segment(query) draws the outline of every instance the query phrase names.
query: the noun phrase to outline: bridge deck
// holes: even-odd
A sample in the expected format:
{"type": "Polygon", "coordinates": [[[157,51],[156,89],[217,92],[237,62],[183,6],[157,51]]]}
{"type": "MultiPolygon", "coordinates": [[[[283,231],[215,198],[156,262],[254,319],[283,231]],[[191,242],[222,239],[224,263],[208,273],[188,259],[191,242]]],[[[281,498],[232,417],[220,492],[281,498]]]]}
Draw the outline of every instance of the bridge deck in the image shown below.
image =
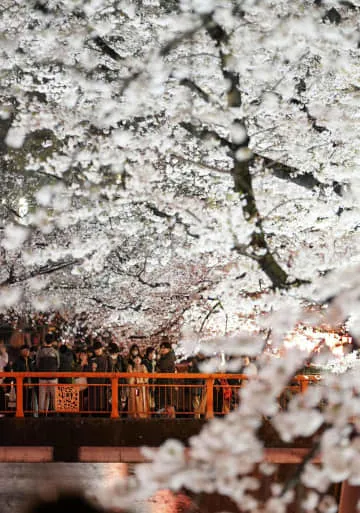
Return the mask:
{"type": "MultiPolygon", "coordinates": [[[[22,447],[31,448],[51,448],[53,452],[51,457],[53,461],[80,461],[86,450],[88,455],[93,451],[103,448],[105,454],[110,455],[112,450],[116,461],[120,461],[121,451],[127,448],[128,454],[132,447],[133,454],[139,454],[133,450],[143,446],[159,447],[167,438],[175,438],[187,445],[189,438],[199,433],[202,427],[206,421],[201,419],[123,419],[68,417],[20,418],[12,417],[5,417],[0,420],[0,448],[17,448],[22,447]]],[[[283,449],[290,450],[289,454],[293,454],[292,450],[308,450],[311,446],[311,439],[298,439],[295,444],[286,444],[280,440],[270,422],[265,422],[259,434],[267,449],[281,449],[280,455],[284,453],[283,449]]]]}

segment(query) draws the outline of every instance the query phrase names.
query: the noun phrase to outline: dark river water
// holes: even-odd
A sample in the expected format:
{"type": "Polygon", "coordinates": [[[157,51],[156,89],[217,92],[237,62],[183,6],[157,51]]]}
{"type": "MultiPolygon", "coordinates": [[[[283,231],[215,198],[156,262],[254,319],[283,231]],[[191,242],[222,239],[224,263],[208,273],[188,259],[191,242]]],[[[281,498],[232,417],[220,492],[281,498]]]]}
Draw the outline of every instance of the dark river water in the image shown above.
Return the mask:
{"type": "MultiPolygon", "coordinates": [[[[33,498],[34,494],[41,493],[47,493],[56,487],[63,488],[79,488],[96,496],[96,490],[105,484],[109,484],[120,476],[124,475],[124,466],[120,463],[0,463],[0,513],[26,513],[29,504],[33,498]]],[[[151,504],[139,504],[138,510],[151,512],[151,504]]]]}

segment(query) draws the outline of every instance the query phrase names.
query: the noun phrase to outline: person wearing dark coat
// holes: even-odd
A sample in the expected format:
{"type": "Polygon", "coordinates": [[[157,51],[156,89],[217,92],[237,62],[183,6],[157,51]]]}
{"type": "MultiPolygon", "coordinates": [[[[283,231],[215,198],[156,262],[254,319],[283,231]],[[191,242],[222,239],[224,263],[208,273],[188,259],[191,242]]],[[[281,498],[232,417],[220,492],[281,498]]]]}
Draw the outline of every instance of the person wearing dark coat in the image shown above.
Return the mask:
{"type": "MultiPolygon", "coordinates": [[[[97,415],[110,410],[109,397],[109,391],[110,387],[106,378],[95,378],[88,378],[88,394],[89,408],[93,415],[97,415]]],[[[99,341],[95,341],[93,347],[93,354],[94,354],[89,363],[89,371],[94,372],[94,376],[99,372],[110,372],[111,369],[109,357],[103,354],[104,350],[102,343],[99,341]]]]}
{"type": "MultiPolygon", "coordinates": [[[[100,341],[96,341],[93,346],[94,355],[90,362],[96,365],[96,372],[110,372],[110,362],[108,356],[104,352],[104,347],[100,341]]],[[[106,378],[98,378],[97,383],[106,383],[106,378]]]]}
{"type": "MultiPolygon", "coordinates": [[[[154,373],[156,365],[156,353],[154,347],[151,346],[146,349],[144,358],[142,359],[142,363],[146,368],[148,373],[154,373]]],[[[156,396],[155,391],[155,387],[149,387],[149,402],[150,410],[157,409],[155,398],[156,396]]],[[[149,378],[149,384],[155,384],[156,380],[149,378]]]]}
{"type": "Polygon", "coordinates": [[[112,342],[113,343],[110,343],[108,348],[109,358],[109,371],[112,372],[126,372],[127,366],[125,366],[125,363],[123,358],[121,357],[119,348],[116,343],[112,342]]]}
{"type": "Polygon", "coordinates": [[[155,371],[156,364],[155,357],[155,348],[153,347],[147,347],[144,358],[142,359],[142,363],[146,368],[149,373],[151,373],[155,371]]]}
{"type": "MultiPolygon", "coordinates": [[[[205,414],[206,406],[206,392],[204,386],[205,383],[203,379],[197,379],[196,378],[189,380],[189,384],[198,386],[190,389],[191,395],[191,402],[194,413],[194,417],[199,419],[201,416],[205,414]]],[[[205,359],[203,355],[199,354],[191,358],[188,365],[188,372],[194,374],[202,373],[199,366],[205,359]]]]}
{"type": "MultiPolygon", "coordinates": [[[[30,413],[35,410],[34,406],[37,404],[35,390],[33,386],[31,378],[27,378],[25,377],[23,381],[23,408],[25,415],[30,413]]],[[[20,348],[20,354],[14,363],[13,368],[13,372],[31,372],[35,371],[34,365],[30,357],[30,347],[27,345],[22,345],[20,348]]]]}
{"type": "MultiPolygon", "coordinates": [[[[127,372],[127,368],[126,363],[120,354],[120,350],[118,346],[115,342],[111,342],[108,347],[110,372],[127,372]]],[[[125,416],[127,409],[126,378],[120,378],[118,381],[118,406],[121,417],[125,416]]]]}
{"type": "Polygon", "coordinates": [[[169,342],[163,342],[160,346],[160,357],[157,363],[156,367],[156,371],[162,373],[175,373],[175,365],[176,357],[174,351],[173,351],[169,342]]]}
{"type": "MultiPolygon", "coordinates": [[[[22,345],[20,348],[20,354],[19,356],[14,363],[13,367],[13,371],[16,372],[33,372],[35,369],[34,364],[31,358],[30,357],[30,347],[27,345],[22,345]]],[[[29,379],[30,381],[30,378],[26,378],[24,379],[29,379]]]]}
{"type": "MultiPolygon", "coordinates": [[[[72,350],[65,344],[60,345],[59,353],[60,361],[59,372],[72,372],[74,365],[74,356],[72,350]]],[[[59,384],[72,384],[72,378],[59,378],[59,384]]]]}
{"type": "MultiPolygon", "coordinates": [[[[176,403],[174,380],[167,378],[158,380],[156,391],[156,395],[155,402],[157,407],[161,410],[165,410],[170,407],[175,407],[176,403]]],[[[156,366],[156,372],[161,373],[174,373],[176,370],[175,362],[176,358],[175,354],[169,342],[162,342],[160,346],[160,357],[156,366]]]]}

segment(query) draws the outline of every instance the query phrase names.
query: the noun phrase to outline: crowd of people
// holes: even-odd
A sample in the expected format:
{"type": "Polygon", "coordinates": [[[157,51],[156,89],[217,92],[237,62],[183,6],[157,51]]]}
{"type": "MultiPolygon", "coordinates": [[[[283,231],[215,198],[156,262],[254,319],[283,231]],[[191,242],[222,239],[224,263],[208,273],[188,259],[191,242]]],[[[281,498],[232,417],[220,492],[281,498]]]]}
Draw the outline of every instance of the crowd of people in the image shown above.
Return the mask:
{"type": "MultiPolygon", "coordinates": [[[[29,372],[44,372],[53,374],[44,378],[24,377],[24,414],[42,415],[55,410],[56,394],[61,388],[57,385],[73,385],[79,392],[79,409],[82,413],[97,416],[111,411],[112,399],[110,381],[107,377],[95,375],[99,373],[117,372],[129,373],[128,377],[118,378],[118,404],[120,415],[135,418],[146,418],[154,414],[172,417],[183,414],[192,415],[199,418],[205,414],[206,404],[206,392],[204,380],[194,377],[186,380],[186,385],[179,380],[174,380],[168,377],[159,379],[148,377],[147,374],[158,373],[177,373],[176,357],[169,340],[162,340],[158,348],[146,347],[142,352],[138,344],[133,344],[127,352],[113,341],[106,345],[99,339],[93,341],[91,345],[59,342],[52,332],[44,336],[43,344],[34,346],[24,344],[16,350],[0,341],[0,371],[29,372]],[[76,372],[78,377],[55,377],[57,372],[76,372]],[[81,372],[94,373],[94,377],[81,377],[81,372]],[[146,376],[138,377],[133,373],[142,373],[146,376]]],[[[231,379],[218,381],[214,401],[214,409],[222,413],[227,413],[235,396],[231,387],[231,379]]],[[[4,378],[0,387],[0,412],[4,412],[9,404],[14,408],[14,382],[9,378],[4,378]]],[[[196,374],[200,372],[199,364],[202,357],[199,355],[187,360],[182,367],[183,371],[196,374]]]]}
{"type": "MultiPolygon", "coordinates": [[[[101,340],[95,340],[91,346],[85,344],[77,345],[71,345],[65,342],[58,342],[52,333],[48,333],[45,337],[43,344],[38,346],[23,345],[16,350],[0,341],[0,371],[15,372],[90,372],[94,373],[119,372],[135,373],[175,372],[175,354],[169,342],[164,340],[161,344],[158,351],[153,347],[147,347],[143,356],[137,344],[133,344],[127,355],[114,341],[105,346],[101,340]]],[[[130,416],[137,417],[147,416],[151,406],[151,400],[148,387],[140,386],[149,382],[149,378],[128,377],[130,378],[121,380],[119,404],[122,409],[127,411],[130,416]]],[[[40,412],[47,412],[54,407],[55,402],[56,384],[73,384],[73,378],[25,378],[30,386],[24,387],[24,411],[34,410],[35,386],[38,384],[36,397],[38,405],[36,409],[40,412]]],[[[111,399],[107,385],[108,379],[101,377],[78,379],[81,391],[82,406],[87,405],[87,410],[96,413],[106,412],[110,407],[111,399]]],[[[5,390],[6,381],[0,389],[0,411],[4,411],[5,390]]],[[[159,408],[167,406],[158,403],[159,408]]]]}

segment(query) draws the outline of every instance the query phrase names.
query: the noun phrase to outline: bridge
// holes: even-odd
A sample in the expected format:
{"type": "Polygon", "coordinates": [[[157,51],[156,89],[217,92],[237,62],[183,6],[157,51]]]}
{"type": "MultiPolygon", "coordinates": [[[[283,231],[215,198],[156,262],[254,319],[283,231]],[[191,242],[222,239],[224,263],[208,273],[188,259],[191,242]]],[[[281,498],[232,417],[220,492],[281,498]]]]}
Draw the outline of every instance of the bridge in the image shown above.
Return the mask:
{"type": "MultiPolygon", "coordinates": [[[[145,461],[140,448],[145,445],[157,448],[168,438],[176,438],[186,445],[190,437],[198,434],[207,420],[217,416],[224,416],[238,405],[238,392],[249,380],[258,378],[242,374],[207,374],[175,373],[167,374],[78,372],[64,373],[33,372],[29,373],[3,372],[0,376],[0,415],[0,462],[50,462],[55,461],[78,462],[122,462],[126,471],[127,465],[145,461]],[[148,410],[142,415],[131,407],[130,397],[136,398],[145,393],[147,400],[148,410]],[[46,387],[53,401],[49,408],[43,411],[38,407],[42,387],[46,387]]],[[[312,439],[298,439],[289,445],[280,440],[270,422],[265,421],[259,433],[265,447],[265,461],[279,464],[279,468],[293,468],[311,454],[312,439]]],[[[339,513],[354,513],[360,494],[360,487],[351,486],[346,482],[338,486],[334,492],[339,501],[339,513]]],[[[284,409],[291,395],[301,393],[320,380],[319,376],[297,375],[278,399],[284,409]]],[[[313,464],[321,461],[321,455],[312,458],[313,464]]],[[[227,509],[232,512],[231,504],[227,509]]]]}
{"type": "MultiPolygon", "coordinates": [[[[199,432],[206,421],[216,416],[224,416],[239,404],[239,390],[253,378],[244,374],[142,373],[58,372],[54,373],[38,372],[2,372],[0,376],[1,383],[0,388],[0,415],[0,461],[107,461],[138,462],[143,460],[139,447],[145,445],[159,447],[167,438],[177,438],[186,444],[189,438],[199,432]],[[39,409],[39,399],[46,388],[53,403],[45,410],[39,409]],[[136,400],[146,398],[146,408],[137,409],[136,400]]],[[[261,434],[268,448],[267,459],[276,462],[298,462],[309,449],[309,441],[300,441],[289,451],[289,446],[281,442],[270,423],[265,423],[261,434]]],[[[298,375],[286,389],[279,401],[285,408],[290,394],[303,393],[310,384],[318,381],[320,377],[298,375]]]]}

